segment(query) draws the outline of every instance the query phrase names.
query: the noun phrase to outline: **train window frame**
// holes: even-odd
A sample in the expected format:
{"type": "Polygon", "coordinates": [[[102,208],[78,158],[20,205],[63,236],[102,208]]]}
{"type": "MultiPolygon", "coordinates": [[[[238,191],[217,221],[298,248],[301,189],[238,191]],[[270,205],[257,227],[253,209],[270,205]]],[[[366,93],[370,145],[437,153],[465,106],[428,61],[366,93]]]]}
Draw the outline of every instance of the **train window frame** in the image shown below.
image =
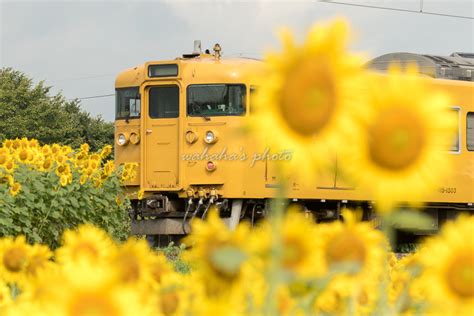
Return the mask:
{"type": "Polygon", "coordinates": [[[191,84],[186,87],[186,113],[187,117],[242,117],[246,115],[247,111],[248,104],[247,97],[248,92],[247,91],[247,85],[243,83],[201,83],[197,84],[191,84]],[[221,114],[206,115],[198,114],[190,114],[190,88],[197,86],[240,86],[243,93],[242,100],[243,104],[242,105],[242,111],[239,113],[235,113],[231,114],[227,113],[221,114]]]}
{"type": "Polygon", "coordinates": [[[179,85],[175,84],[168,84],[164,85],[160,85],[150,86],[147,91],[148,103],[148,117],[151,119],[164,119],[175,118],[179,118],[180,114],[180,89],[179,85]],[[177,110],[175,115],[171,116],[152,116],[151,108],[151,94],[152,90],[156,89],[165,88],[171,88],[169,87],[177,88],[177,110]]]}
{"type": "Polygon", "coordinates": [[[138,86],[133,86],[129,87],[125,87],[117,88],[115,90],[115,120],[130,119],[138,119],[141,117],[142,103],[140,91],[140,87],[138,86]],[[119,111],[119,97],[120,99],[119,93],[126,90],[132,90],[132,89],[136,91],[135,93],[135,97],[133,98],[131,97],[127,99],[128,101],[128,111],[128,115],[120,115],[118,114],[126,113],[127,111],[119,111]],[[130,112],[131,102],[129,102],[133,100],[135,100],[135,106],[137,109],[137,99],[138,101],[138,110],[133,113],[138,113],[134,115],[133,116],[131,110],[130,112]]]}
{"type": "Polygon", "coordinates": [[[470,111],[472,112],[467,112],[466,117],[466,147],[468,151],[474,151],[474,112],[470,111]],[[469,146],[470,142],[468,141],[471,140],[472,146],[472,147],[469,146]],[[472,139],[468,136],[471,135],[472,135],[472,139]],[[470,131],[471,129],[471,133],[469,133],[470,131]],[[471,123],[472,125],[468,124],[471,123]],[[471,119],[469,118],[472,117],[471,119]]]}
{"type": "Polygon", "coordinates": [[[461,152],[461,139],[462,141],[461,132],[461,107],[459,106],[454,106],[450,107],[450,110],[453,110],[457,112],[457,146],[456,150],[451,149],[450,148],[448,152],[452,154],[460,154],[461,152]]]}
{"type": "Polygon", "coordinates": [[[259,86],[254,85],[250,85],[249,88],[249,104],[247,113],[248,112],[250,116],[250,114],[252,110],[252,106],[253,102],[252,102],[254,99],[257,92],[259,88],[259,86]]]}

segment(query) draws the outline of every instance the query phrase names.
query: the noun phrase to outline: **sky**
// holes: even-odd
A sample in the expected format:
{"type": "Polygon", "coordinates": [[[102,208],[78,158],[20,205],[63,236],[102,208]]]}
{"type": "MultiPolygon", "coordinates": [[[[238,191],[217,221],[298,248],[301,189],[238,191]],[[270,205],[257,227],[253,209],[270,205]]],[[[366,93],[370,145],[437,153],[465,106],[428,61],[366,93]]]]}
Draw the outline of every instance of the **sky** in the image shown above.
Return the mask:
{"type": "MultiPolygon", "coordinates": [[[[280,1],[272,0],[236,1],[225,0],[151,1],[17,1],[0,0],[0,67],[10,67],[23,72],[37,82],[42,80],[52,88],[53,95],[60,92],[68,99],[114,94],[114,77],[122,70],[153,60],[168,60],[193,51],[193,40],[201,40],[203,49],[210,48],[216,43],[220,43],[224,56],[244,56],[261,58],[268,50],[278,50],[280,46],[276,34],[279,28],[286,27],[293,31],[297,39],[303,40],[306,32],[313,23],[339,16],[345,17],[349,20],[354,37],[350,47],[352,51],[365,53],[369,57],[395,52],[406,52],[430,54],[445,56],[455,52],[474,52],[474,20],[352,6],[311,0],[292,0],[280,1]]],[[[340,0],[339,2],[419,11],[422,3],[424,12],[429,12],[474,17],[474,0],[340,0]]],[[[106,121],[114,121],[114,96],[80,100],[82,108],[94,116],[99,115],[106,121]]]]}

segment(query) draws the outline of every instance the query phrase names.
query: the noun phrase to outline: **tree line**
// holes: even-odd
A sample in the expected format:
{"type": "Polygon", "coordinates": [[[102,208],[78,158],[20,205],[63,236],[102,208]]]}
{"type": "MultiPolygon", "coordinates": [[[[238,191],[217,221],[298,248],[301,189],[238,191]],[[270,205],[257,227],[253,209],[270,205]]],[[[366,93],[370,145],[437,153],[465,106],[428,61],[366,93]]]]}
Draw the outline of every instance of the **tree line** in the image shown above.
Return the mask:
{"type": "Polygon", "coordinates": [[[69,101],[60,93],[52,95],[50,86],[46,86],[43,81],[34,84],[32,79],[23,73],[11,68],[1,68],[0,73],[0,143],[4,140],[24,137],[37,139],[40,143],[47,144],[56,143],[77,148],[83,143],[88,143],[93,151],[99,150],[105,145],[109,144],[113,145],[114,131],[114,123],[106,122],[100,117],[94,117],[89,113],[81,109],[80,100],[73,100],[69,101]]]}

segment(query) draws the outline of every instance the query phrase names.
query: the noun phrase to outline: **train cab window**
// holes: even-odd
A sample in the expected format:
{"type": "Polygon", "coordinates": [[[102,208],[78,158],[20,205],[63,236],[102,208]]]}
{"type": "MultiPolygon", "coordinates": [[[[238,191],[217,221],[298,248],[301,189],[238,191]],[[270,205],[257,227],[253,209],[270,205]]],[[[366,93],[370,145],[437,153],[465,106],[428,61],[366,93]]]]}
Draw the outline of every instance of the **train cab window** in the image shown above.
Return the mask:
{"type": "Polygon", "coordinates": [[[171,86],[166,86],[154,87],[149,90],[149,116],[152,118],[175,118],[179,117],[179,88],[176,84],[171,86]]]}
{"type": "Polygon", "coordinates": [[[467,113],[466,122],[466,139],[467,149],[470,151],[474,151],[474,112],[469,112],[467,113]]]}
{"type": "Polygon", "coordinates": [[[139,118],[141,110],[141,101],[138,87],[131,87],[129,88],[122,88],[116,89],[116,119],[120,119],[139,118]]]}
{"type": "Polygon", "coordinates": [[[189,116],[234,116],[243,115],[245,111],[246,90],[245,85],[237,84],[204,84],[202,85],[190,85],[187,89],[187,112],[189,116]]]}

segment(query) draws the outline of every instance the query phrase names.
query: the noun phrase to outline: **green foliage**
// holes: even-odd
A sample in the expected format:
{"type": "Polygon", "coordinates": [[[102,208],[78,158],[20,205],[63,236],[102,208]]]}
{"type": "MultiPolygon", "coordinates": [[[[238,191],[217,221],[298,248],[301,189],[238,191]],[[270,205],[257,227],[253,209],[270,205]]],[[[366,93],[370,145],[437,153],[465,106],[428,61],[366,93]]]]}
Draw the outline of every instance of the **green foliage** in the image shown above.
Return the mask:
{"type": "Polygon", "coordinates": [[[15,180],[22,184],[21,191],[14,197],[9,193],[8,184],[0,184],[0,237],[11,235],[25,235],[28,241],[32,243],[46,243],[53,249],[60,245],[62,233],[66,229],[74,227],[82,223],[91,223],[102,228],[119,241],[128,238],[129,226],[127,211],[129,204],[123,195],[118,174],[113,175],[104,180],[101,186],[97,187],[89,181],[82,185],[79,182],[79,173],[74,169],[72,183],[63,187],[59,184],[58,177],[53,170],[49,172],[41,172],[22,165],[15,171],[15,180]],[[117,196],[121,196],[122,203],[118,205],[116,201],[117,196]]]}
{"type": "Polygon", "coordinates": [[[172,242],[170,242],[170,243],[167,247],[159,249],[159,250],[163,252],[168,259],[173,265],[174,269],[178,272],[184,274],[190,273],[191,269],[188,263],[183,260],[182,257],[182,252],[185,251],[186,246],[183,244],[179,245],[181,246],[177,246],[172,242]]]}
{"type": "Polygon", "coordinates": [[[396,252],[399,253],[413,253],[417,251],[419,246],[418,244],[414,243],[403,243],[398,245],[397,244],[396,252]]]}
{"type": "Polygon", "coordinates": [[[50,92],[51,87],[46,87],[42,81],[34,86],[32,80],[22,73],[9,68],[2,68],[0,72],[0,142],[6,139],[12,139],[24,137],[37,139],[44,144],[57,143],[77,147],[83,143],[88,143],[93,151],[98,150],[107,144],[113,145],[113,134],[114,130],[113,123],[104,122],[100,117],[92,118],[89,113],[82,111],[79,100],[67,101],[60,93],[51,97],[50,92]]]}

